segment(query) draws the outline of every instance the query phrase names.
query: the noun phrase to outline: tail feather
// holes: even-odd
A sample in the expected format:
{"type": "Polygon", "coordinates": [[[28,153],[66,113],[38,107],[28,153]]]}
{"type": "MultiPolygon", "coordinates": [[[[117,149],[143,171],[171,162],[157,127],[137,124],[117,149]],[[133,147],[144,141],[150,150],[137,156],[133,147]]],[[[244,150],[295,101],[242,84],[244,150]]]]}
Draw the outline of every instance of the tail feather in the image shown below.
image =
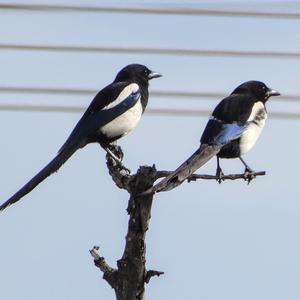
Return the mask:
{"type": "Polygon", "coordinates": [[[150,194],[163,191],[168,191],[173,189],[183,183],[185,179],[186,179],[202,166],[220,151],[223,145],[214,145],[202,144],[199,149],[195,152],[182,164],[173,172],[168,176],[155,185],[144,193],[146,194],[150,194]]]}
{"type": "Polygon", "coordinates": [[[27,183],[19,190],[5,202],[0,206],[0,211],[4,210],[4,209],[20,200],[23,197],[30,192],[39,184],[49,176],[58,170],[73,154],[78,148],[77,146],[73,145],[69,145],[69,147],[64,147],[56,156],[53,160],[49,163],[37,174],[27,183]]]}

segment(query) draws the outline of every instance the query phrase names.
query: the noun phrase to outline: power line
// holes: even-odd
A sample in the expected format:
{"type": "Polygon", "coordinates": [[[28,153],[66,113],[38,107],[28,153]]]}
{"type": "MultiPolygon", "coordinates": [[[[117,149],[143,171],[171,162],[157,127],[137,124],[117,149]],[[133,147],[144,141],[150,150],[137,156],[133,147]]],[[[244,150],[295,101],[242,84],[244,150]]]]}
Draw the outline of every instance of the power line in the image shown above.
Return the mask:
{"type": "Polygon", "coordinates": [[[84,112],[86,108],[82,106],[70,106],[42,105],[29,105],[9,104],[0,104],[0,111],[5,111],[26,112],[50,112],[71,113],[75,113],[84,112]]]}
{"type": "Polygon", "coordinates": [[[264,11],[234,10],[202,8],[190,7],[169,7],[147,6],[97,6],[87,5],[61,4],[25,4],[17,3],[13,4],[7,3],[0,4],[0,9],[40,11],[53,12],[66,12],[111,13],[126,13],[153,14],[176,15],[220,16],[225,17],[252,17],[275,18],[296,19],[300,19],[300,12],[284,12],[272,11],[266,12],[264,11]]]}
{"type": "MultiPolygon", "coordinates": [[[[155,91],[151,91],[151,95],[159,97],[170,98],[189,98],[193,99],[206,98],[211,98],[217,100],[219,100],[227,96],[229,94],[224,93],[212,92],[197,92],[177,91],[165,91],[153,90],[155,91]]],[[[284,94],[277,98],[272,98],[272,101],[277,101],[288,100],[294,102],[299,102],[300,100],[300,95],[292,94],[284,94]]],[[[1,86],[0,88],[0,93],[1,91],[1,86]]]]}
{"type": "MultiPolygon", "coordinates": [[[[53,105],[49,106],[45,105],[29,105],[7,104],[0,104],[0,111],[28,112],[48,112],[71,113],[81,113],[85,111],[86,107],[80,106],[57,106],[53,105]]],[[[181,116],[192,117],[203,116],[208,117],[212,112],[207,110],[193,109],[194,110],[188,109],[177,109],[155,108],[150,108],[146,110],[146,115],[159,115],[176,116],[174,117],[181,116]]],[[[300,120],[300,113],[280,112],[272,112],[268,114],[272,118],[279,119],[283,119],[300,120]]]]}
{"type": "MultiPolygon", "coordinates": [[[[178,116],[195,117],[199,116],[203,116],[208,117],[211,113],[212,112],[208,110],[204,110],[196,109],[198,110],[182,109],[166,109],[162,108],[162,109],[151,108],[146,111],[146,113],[148,113],[152,115],[159,115],[178,116]]],[[[269,112],[268,114],[271,118],[278,119],[284,119],[299,120],[300,118],[300,113],[280,112],[269,112]]]]}
{"type": "MultiPolygon", "coordinates": [[[[26,93],[33,94],[40,94],[59,95],[82,96],[93,96],[99,91],[95,89],[64,88],[48,87],[32,87],[10,86],[0,86],[0,93],[7,93],[22,94],[26,93]]],[[[224,98],[226,95],[226,93],[216,92],[193,92],[181,91],[159,90],[153,90],[150,95],[165,98],[189,98],[193,99],[210,98],[218,100],[224,98]]],[[[280,101],[284,99],[295,102],[300,102],[300,95],[292,94],[285,94],[278,98],[274,98],[275,101],[280,101]]]]}
{"type": "Polygon", "coordinates": [[[99,91],[95,89],[89,89],[67,88],[45,87],[29,87],[9,86],[0,86],[0,92],[5,93],[19,93],[24,94],[22,93],[37,94],[41,94],[62,95],[72,95],[79,96],[81,95],[88,96],[96,94],[99,91]]]}
{"type": "Polygon", "coordinates": [[[72,45],[68,46],[64,45],[19,44],[12,44],[0,43],[0,49],[7,50],[39,51],[62,52],[75,52],[104,53],[102,52],[111,53],[128,53],[141,54],[164,55],[198,56],[239,57],[252,57],[275,58],[279,58],[300,59],[300,52],[282,51],[264,51],[242,50],[234,50],[200,49],[178,48],[169,48],[147,47],[123,47],[93,46],[82,46],[72,45]]]}

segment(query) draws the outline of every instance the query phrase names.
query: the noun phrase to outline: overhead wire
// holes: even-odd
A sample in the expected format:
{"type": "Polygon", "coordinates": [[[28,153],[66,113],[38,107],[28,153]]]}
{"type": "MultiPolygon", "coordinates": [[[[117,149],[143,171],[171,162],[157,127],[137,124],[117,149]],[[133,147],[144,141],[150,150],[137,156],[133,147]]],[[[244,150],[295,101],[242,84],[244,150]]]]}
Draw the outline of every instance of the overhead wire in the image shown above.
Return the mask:
{"type": "MultiPolygon", "coordinates": [[[[85,5],[63,4],[32,4],[10,3],[0,3],[0,10],[19,10],[65,12],[72,12],[127,13],[158,14],[189,15],[224,16],[288,18],[300,19],[300,12],[255,11],[241,10],[212,9],[192,7],[132,6],[101,6],[85,5]]],[[[276,58],[291,58],[296,59],[300,58],[300,52],[284,51],[266,51],[232,50],[173,48],[141,47],[118,47],[102,46],[54,45],[7,43],[0,43],[0,49],[5,50],[49,51],[70,52],[91,52],[128,53],[148,54],[171,55],[202,56],[230,56],[276,58]]],[[[0,91],[6,93],[31,93],[35,94],[39,93],[54,94],[70,94],[81,95],[94,94],[98,91],[90,89],[80,89],[25,87],[5,87],[1,86],[0,91]]],[[[84,111],[84,107],[78,106],[32,105],[8,104],[0,104],[0,110],[5,111],[21,111],[66,112],[80,112],[84,111]]],[[[213,98],[222,98],[226,94],[211,92],[162,91],[152,91],[153,95],[161,97],[213,98]]],[[[159,108],[149,108],[146,113],[157,115],[179,115],[190,116],[209,115],[209,111],[199,109],[195,110],[186,109],[186,110],[159,108]]],[[[273,112],[270,116],[277,118],[300,119],[300,113],[282,112],[273,112]]],[[[299,101],[300,95],[285,95],[286,98],[292,101],[299,101]]]]}
{"type": "MultiPolygon", "coordinates": [[[[77,88],[55,87],[38,87],[30,86],[32,87],[16,86],[0,86],[0,93],[5,93],[22,94],[26,93],[31,94],[66,95],[75,96],[90,96],[95,95],[98,91],[97,89],[87,88],[77,88]]],[[[150,94],[157,97],[168,98],[181,98],[200,99],[205,98],[220,99],[226,96],[227,93],[206,91],[204,92],[197,91],[193,92],[189,91],[163,90],[152,90],[150,94]]],[[[300,102],[300,95],[294,94],[284,94],[279,98],[274,98],[275,101],[282,101],[283,99],[295,102],[300,102]]]]}
{"type": "Polygon", "coordinates": [[[244,10],[236,9],[235,10],[207,8],[191,7],[146,6],[128,5],[124,6],[98,5],[86,5],[64,4],[42,4],[34,3],[30,4],[20,3],[0,3],[0,9],[5,10],[23,10],[51,12],[77,12],[100,13],[135,13],[146,14],[191,15],[218,16],[227,17],[225,16],[234,17],[252,17],[275,18],[298,19],[300,18],[300,12],[292,11],[287,12],[271,11],[244,10]]]}
{"type": "MultiPolygon", "coordinates": [[[[75,106],[45,105],[34,105],[6,104],[0,104],[0,111],[26,112],[41,112],[72,113],[81,113],[85,111],[86,107],[80,106],[75,106]]],[[[159,108],[148,108],[146,111],[146,115],[156,115],[179,116],[194,117],[201,116],[209,116],[211,113],[211,111],[202,109],[181,109],[159,108]]],[[[279,119],[283,119],[300,120],[300,113],[294,112],[270,112],[269,115],[272,118],[279,119]]]]}
{"type": "Polygon", "coordinates": [[[160,55],[173,55],[196,56],[209,56],[251,57],[273,58],[300,59],[300,51],[269,51],[247,50],[237,50],[215,49],[207,49],[177,48],[147,47],[127,47],[115,46],[117,47],[109,46],[94,46],[64,45],[52,45],[32,44],[10,43],[0,43],[0,49],[5,50],[41,51],[60,52],[79,52],[99,53],[103,52],[110,53],[126,53],[160,55]]]}

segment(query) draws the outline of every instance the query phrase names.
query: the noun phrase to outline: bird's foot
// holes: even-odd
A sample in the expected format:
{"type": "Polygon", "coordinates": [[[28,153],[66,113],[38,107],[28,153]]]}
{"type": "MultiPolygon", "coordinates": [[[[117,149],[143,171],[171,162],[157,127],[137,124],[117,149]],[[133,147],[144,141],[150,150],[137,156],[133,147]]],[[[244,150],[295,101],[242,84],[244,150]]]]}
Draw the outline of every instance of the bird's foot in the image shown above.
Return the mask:
{"type": "Polygon", "coordinates": [[[246,180],[248,184],[256,177],[255,175],[255,171],[250,168],[251,167],[246,167],[244,171],[244,176],[245,182],[246,180]]]}
{"type": "Polygon", "coordinates": [[[114,160],[121,162],[123,160],[124,154],[121,147],[119,145],[115,144],[109,144],[108,148],[106,148],[110,151],[109,155],[110,154],[114,160]]]}
{"type": "Polygon", "coordinates": [[[125,171],[126,173],[130,174],[131,172],[131,170],[126,167],[123,163],[119,161],[118,163],[117,161],[117,163],[120,168],[121,169],[125,171]]]}
{"type": "Polygon", "coordinates": [[[224,174],[221,168],[218,167],[216,171],[216,179],[219,184],[221,184],[224,180],[223,178],[224,174]]]}
{"type": "Polygon", "coordinates": [[[115,144],[109,144],[109,146],[105,148],[107,152],[108,155],[120,169],[125,171],[126,173],[130,174],[131,172],[127,167],[126,168],[122,162],[122,160],[124,156],[124,154],[120,146],[119,146],[115,144]]]}

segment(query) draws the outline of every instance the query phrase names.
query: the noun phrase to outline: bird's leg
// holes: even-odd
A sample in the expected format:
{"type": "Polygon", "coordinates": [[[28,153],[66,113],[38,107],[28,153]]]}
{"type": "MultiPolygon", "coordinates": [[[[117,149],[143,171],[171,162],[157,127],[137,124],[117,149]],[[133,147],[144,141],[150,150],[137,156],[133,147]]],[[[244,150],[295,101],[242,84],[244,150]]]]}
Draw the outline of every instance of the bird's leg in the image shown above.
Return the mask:
{"type": "Polygon", "coordinates": [[[123,160],[124,154],[121,148],[116,142],[111,142],[113,143],[108,144],[108,148],[114,156],[118,158],[119,162],[121,162],[123,160]]]}
{"type": "Polygon", "coordinates": [[[114,143],[108,143],[110,144],[103,145],[103,144],[101,145],[102,147],[107,153],[115,162],[120,168],[125,170],[126,171],[130,174],[130,170],[126,167],[123,165],[122,160],[124,156],[123,152],[121,148],[121,147],[114,143]]]}
{"type": "Polygon", "coordinates": [[[114,154],[111,149],[110,150],[108,146],[104,146],[103,148],[111,158],[115,160],[117,163],[121,164],[121,159],[114,154]]]}
{"type": "Polygon", "coordinates": [[[239,157],[239,158],[245,167],[245,173],[248,172],[249,173],[253,173],[254,172],[247,164],[242,158],[243,157],[239,157]]]}
{"type": "Polygon", "coordinates": [[[220,166],[220,163],[218,155],[217,157],[217,164],[216,175],[217,179],[216,179],[220,185],[222,181],[223,180],[225,179],[222,179],[222,178],[224,174],[220,166]]]}
{"type": "Polygon", "coordinates": [[[255,178],[255,174],[254,176],[253,174],[255,171],[250,168],[247,164],[242,158],[243,157],[239,157],[239,158],[245,167],[244,174],[245,180],[248,181],[248,185],[251,181],[251,180],[255,178]]]}

